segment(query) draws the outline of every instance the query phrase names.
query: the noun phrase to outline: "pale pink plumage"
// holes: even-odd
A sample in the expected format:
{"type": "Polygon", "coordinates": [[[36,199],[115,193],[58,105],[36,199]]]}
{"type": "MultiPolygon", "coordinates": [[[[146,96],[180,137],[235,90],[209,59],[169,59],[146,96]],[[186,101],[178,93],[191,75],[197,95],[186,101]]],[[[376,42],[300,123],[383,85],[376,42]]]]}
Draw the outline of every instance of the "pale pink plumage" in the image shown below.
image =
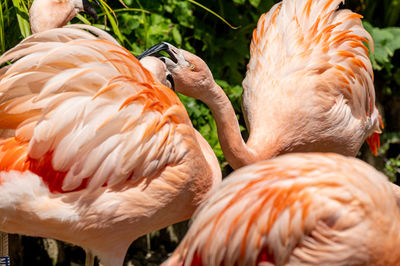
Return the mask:
{"type": "MultiPolygon", "coordinates": [[[[0,230],[6,232],[53,238],[76,244],[90,250],[100,257],[104,265],[121,265],[130,243],[139,236],[188,218],[209,190],[221,180],[221,174],[218,162],[211,148],[198,132],[194,130],[184,107],[172,90],[164,86],[129,53],[106,34],[101,34],[104,40],[76,27],[49,30],[30,36],[0,58],[0,65],[9,60],[14,62],[0,70],[0,125],[3,129],[15,130],[14,136],[0,141],[0,230]]],[[[95,32],[99,30],[89,26],[84,27],[95,32]]]]}
{"type": "Polygon", "coordinates": [[[172,255],[163,265],[168,266],[199,266],[204,265],[223,266],[322,265],[398,265],[400,260],[399,246],[400,214],[391,185],[386,177],[362,161],[333,154],[309,154],[290,154],[242,168],[227,177],[221,185],[217,187],[195,213],[191,226],[186,236],[172,255]]]}
{"type": "Polygon", "coordinates": [[[268,13],[262,15],[254,32],[251,47],[251,57],[244,82],[243,104],[250,131],[249,144],[256,146],[268,140],[280,146],[282,151],[326,151],[355,156],[366,138],[376,132],[380,133],[379,114],[375,106],[375,94],[373,82],[373,72],[365,42],[373,49],[373,39],[363,27],[360,18],[363,17],[348,10],[337,10],[338,6],[343,0],[286,0],[274,6],[268,13]],[[290,122],[290,125],[282,125],[282,121],[290,122]],[[282,117],[284,113],[283,121],[275,118],[282,117]]]}
{"type": "Polygon", "coordinates": [[[62,27],[75,17],[78,13],[84,11],[84,0],[34,0],[29,11],[30,26],[33,34],[34,33],[42,32],[50,29],[62,27]]]}

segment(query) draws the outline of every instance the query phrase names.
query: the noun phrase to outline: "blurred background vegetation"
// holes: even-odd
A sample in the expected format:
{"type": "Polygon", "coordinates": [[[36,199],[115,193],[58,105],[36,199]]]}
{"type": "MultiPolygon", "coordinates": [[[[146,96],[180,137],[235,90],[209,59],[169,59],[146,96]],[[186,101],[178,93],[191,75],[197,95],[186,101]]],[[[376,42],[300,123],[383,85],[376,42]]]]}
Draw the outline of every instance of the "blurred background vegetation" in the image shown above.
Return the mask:
{"type": "MultiPolygon", "coordinates": [[[[162,41],[166,41],[197,54],[207,62],[218,83],[223,87],[233,104],[241,126],[244,122],[240,106],[242,89],[241,84],[246,71],[246,65],[249,59],[249,47],[252,31],[256,26],[259,16],[279,1],[269,0],[181,0],[111,0],[107,2],[100,0],[101,8],[98,8],[99,18],[96,22],[82,14],[71,22],[93,24],[112,33],[118,41],[136,56],[147,48],[162,41]],[[231,27],[211,12],[217,13],[234,27],[231,27]]],[[[377,96],[377,105],[383,117],[385,128],[381,138],[382,147],[377,157],[373,157],[364,144],[359,154],[360,158],[368,162],[384,173],[394,182],[400,181],[400,115],[400,0],[349,0],[343,5],[363,15],[365,28],[370,32],[375,42],[375,52],[370,55],[375,73],[375,88],[377,96]]],[[[78,265],[84,263],[84,253],[81,249],[55,241],[13,235],[11,249],[13,265],[78,265]]],[[[187,223],[182,223],[138,239],[133,243],[126,259],[127,265],[158,265],[175,247],[185,232],[187,223]]],[[[14,46],[30,33],[27,12],[33,0],[0,0],[0,55],[14,46]]],[[[201,103],[188,97],[180,96],[185,105],[194,125],[212,146],[220,162],[225,176],[231,171],[224,159],[218,140],[215,123],[208,108],[201,103]]],[[[247,133],[243,125],[242,132],[245,137],[247,133]]]]}

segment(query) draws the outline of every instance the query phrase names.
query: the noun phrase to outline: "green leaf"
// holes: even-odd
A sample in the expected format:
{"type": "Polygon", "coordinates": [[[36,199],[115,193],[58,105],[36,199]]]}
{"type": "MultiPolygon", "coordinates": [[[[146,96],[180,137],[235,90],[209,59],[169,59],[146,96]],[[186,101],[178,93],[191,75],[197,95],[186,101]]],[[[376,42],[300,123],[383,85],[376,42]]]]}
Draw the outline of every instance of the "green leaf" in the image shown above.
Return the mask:
{"type": "Polygon", "coordinates": [[[218,18],[231,28],[234,29],[238,29],[239,27],[232,26],[230,23],[226,21],[223,17],[219,15],[215,12],[203,5],[193,0],[187,0],[187,1],[200,7],[204,9],[205,10],[218,18]]]}
{"type": "Polygon", "coordinates": [[[110,23],[114,33],[118,38],[121,43],[125,42],[124,41],[124,37],[121,33],[118,26],[118,21],[116,20],[116,16],[112,9],[109,6],[105,1],[106,0],[99,0],[102,7],[105,13],[107,18],[110,23]]]}
{"type": "Polygon", "coordinates": [[[255,7],[257,8],[259,5],[261,1],[262,0],[249,0],[250,4],[255,7]]]}
{"type": "Polygon", "coordinates": [[[77,14],[76,18],[77,17],[82,23],[89,25],[91,25],[91,22],[83,16],[81,14],[77,14]]]}
{"type": "Polygon", "coordinates": [[[30,34],[29,14],[28,8],[24,0],[12,0],[13,5],[16,9],[17,14],[17,18],[19,26],[20,31],[23,37],[25,38],[29,36],[30,34]]]}
{"type": "Polygon", "coordinates": [[[388,41],[387,46],[390,51],[394,53],[396,50],[400,49],[400,27],[391,27],[385,29],[390,33],[391,33],[390,41],[388,41]]]}
{"type": "Polygon", "coordinates": [[[172,30],[172,35],[175,42],[179,47],[182,43],[182,37],[177,27],[173,27],[172,30]]]}
{"type": "Polygon", "coordinates": [[[390,61],[394,54],[396,50],[400,49],[400,28],[391,27],[385,28],[380,28],[374,27],[368,23],[364,21],[364,26],[370,33],[374,41],[375,47],[374,53],[371,57],[371,60],[375,69],[380,70],[384,67],[390,71],[392,67],[390,61]]]}

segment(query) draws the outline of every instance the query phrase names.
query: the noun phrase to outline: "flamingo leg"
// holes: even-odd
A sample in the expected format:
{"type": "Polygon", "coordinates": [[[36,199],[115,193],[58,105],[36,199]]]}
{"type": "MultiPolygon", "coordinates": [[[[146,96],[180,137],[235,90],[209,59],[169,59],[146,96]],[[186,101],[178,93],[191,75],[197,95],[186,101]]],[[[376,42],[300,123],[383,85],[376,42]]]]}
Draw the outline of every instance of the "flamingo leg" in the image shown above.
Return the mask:
{"type": "Polygon", "coordinates": [[[87,250],[86,251],[85,266],[94,266],[94,261],[95,257],[91,251],[87,250]]]}
{"type": "Polygon", "coordinates": [[[6,233],[0,232],[0,261],[1,265],[5,265],[8,266],[10,265],[10,261],[8,251],[8,234],[6,233]]]}

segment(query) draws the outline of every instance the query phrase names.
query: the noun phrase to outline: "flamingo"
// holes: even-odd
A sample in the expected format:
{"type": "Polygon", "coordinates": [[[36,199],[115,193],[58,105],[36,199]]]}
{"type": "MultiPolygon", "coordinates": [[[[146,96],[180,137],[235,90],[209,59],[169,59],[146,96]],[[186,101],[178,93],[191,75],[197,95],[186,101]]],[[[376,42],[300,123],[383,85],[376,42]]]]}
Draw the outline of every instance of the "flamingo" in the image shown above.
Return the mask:
{"type": "MultiPolygon", "coordinates": [[[[35,0],[32,5],[29,11],[30,12],[29,16],[31,29],[32,33],[42,32],[49,29],[61,27],[65,25],[80,12],[84,12],[97,19],[97,13],[87,0],[75,0],[59,1],[39,0],[35,0]],[[42,12],[46,10],[45,14],[42,12]]],[[[0,245],[0,255],[7,257],[8,255],[8,238],[7,234],[0,232],[0,240],[3,239],[3,245],[0,245]]],[[[13,136],[15,130],[0,130],[0,137],[8,137],[13,136]]]]}
{"type": "Polygon", "coordinates": [[[379,146],[379,137],[381,120],[375,104],[375,93],[373,83],[373,72],[364,41],[373,49],[373,40],[363,27],[359,15],[347,10],[337,10],[342,0],[285,0],[273,6],[269,12],[261,16],[254,31],[250,49],[251,57],[243,84],[242,106],[249,134],[246,144],[242,138],[234,110],[227,96],[214,80],[212,74],[204,61],[195,55],[166,43],[162,43],[151,48],[142,54],[140,58],[150,55],[157,55],[164,61],[174,81],[176,91],[204,102],[211,110],[216,122],[221,147],[228,162],[234,169],[289,152],[333,152],[349,156],[355,156],[366,138],[375,155],[379,146]],[[159,55],[160,50],[169,53],[170,59],[159,55]]]}
{"type": "MultiPolygon", "coordinates": [[[[103,265],[122,265],[127,250],[131,242],[142,235],[189,218],[211,188],[221,181],[221,173],[218,162],[211,148],[206,141],[193,127],[185,109],[174,92],[160,83],[157,77],[146,69],[139,61],[107,34],[91,26],[71,25],[63,28],[45,29],[27,38],[0,58],[0,66],[9,60],[13,63],[0,69],[0,128],[13,132],[11,137],[0,138],[0,230],[4,232],[58,239],[83,247],[98,256],[103,265]]],[[[46,16],[47,9],[43,7],[35,10],[46,16]]],[[[59,12],[70,10],[59,4],[59,12]]]]}
{"type": "Polygon", "coordinates": [[[196,211],[189,231],[173,254],[163,265],[168,266],[208,265],[243,266],[261,265],[265,266],[280,265],[377,265],[394,266],[399,264],[400,258],[399,246],[400,214],[390,183],[386,177],[371,166],[357,159],[336,154],[324,153],[289,154],[241,168],[226,178],[222,183],[196,211]]]}
{"type": "Polygon", "coordinates": [[[50,29],[63,27],[65,25],[71,20],[80,12],[84,12],[93,17],[97,19],[97,14],[95,10],[88,0],[67,0],[63,1],[45,0],[35,0],[32,5],[29,11],[29,15],[30,25],[32,33],[36,33],[45,31],[50,29]]]}

